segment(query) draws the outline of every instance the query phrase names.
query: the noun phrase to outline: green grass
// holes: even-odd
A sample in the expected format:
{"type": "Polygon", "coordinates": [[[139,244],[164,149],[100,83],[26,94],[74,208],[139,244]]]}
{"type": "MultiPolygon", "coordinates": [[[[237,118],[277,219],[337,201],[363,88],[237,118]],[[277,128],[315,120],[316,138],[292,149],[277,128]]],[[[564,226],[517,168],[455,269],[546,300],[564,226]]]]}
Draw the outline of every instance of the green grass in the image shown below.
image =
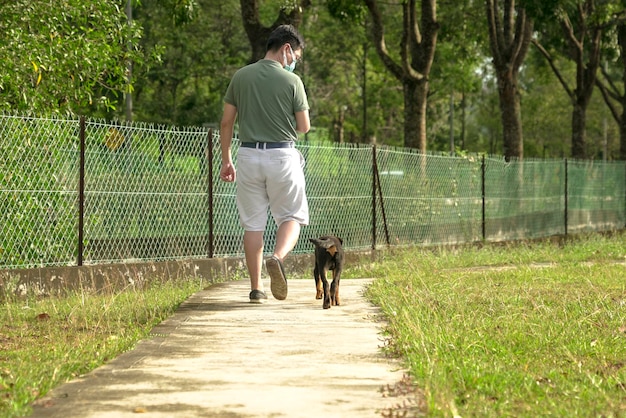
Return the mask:
{"type": "Polygon", "coordinates": [[[419,398],[409,410],[416,416],[509,417],[626,417],[626,234],[611,238],[596,236],[570,242],[563,247],[547,242],[514,246],[509,245],[434,251],[415,249],[395,252],[367,269],[376,279],[367,290],[368,297],[380,307],[388,320],[386,350],[404,359],[419,398]]]}
{"type": "Polygon", "coordinates": [[[208,283],[198,280],[157,283],[147,289],[137,290],[130,288],[122,292],[110,293],[76,293],[61,297],[20,299],[11,296],[0,305],[0,417],[22,416],[29,413],[32,401],[45,394],[56,385],[94,369],[123,352],[132,349],[137,342],[148,335],[153,327],[171,314],[190,295],[200,290],[208,283]]]}
{"type": "MultiPolygon", "coordinates": [[[[385,351],[401,357],[410,373],[410,384],[416,400],[389,412],[384,416],[473,417],[626,417],[626,233],[610,237],[593,235],[559,245],[548,241],[526,244],[489,245],[431,249],[419,248],[389,250],[375,263],[350,266],[344,277],[376,277],[366,293],[387,318],[385,351]]],[[[167,317],[189,296],[207,284],[192,280],[162,283],[140,291],[131,288],[119,293],[76,293],[63,297],[19,299],[11,296],[0,305],[0,417],[28,415],[30,403],[60,383],[87,372],[130,349],[157,324],[167,317]]]]}

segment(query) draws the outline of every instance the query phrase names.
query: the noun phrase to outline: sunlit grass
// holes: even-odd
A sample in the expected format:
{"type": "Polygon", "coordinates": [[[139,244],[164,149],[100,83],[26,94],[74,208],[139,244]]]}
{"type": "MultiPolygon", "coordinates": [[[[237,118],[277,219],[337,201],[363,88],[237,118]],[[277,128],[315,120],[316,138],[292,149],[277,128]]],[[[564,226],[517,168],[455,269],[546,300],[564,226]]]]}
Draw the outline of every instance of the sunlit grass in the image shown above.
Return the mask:
{"type": "Polygon", "coordinates": [[[23,299],[10,296],[0,305],[0,417],[22,416],[29,413],[29,404],[58,384],[90,371],[121,353],[133,348],[137,341],[147,336],[153,327],[171,314],[186,298],[207,284],[198,280],[157,283],[146,289],[138,290],[130,289],[114,293],[75,293],[62,297],[56,297],[23,299]]]}
{"type": "Polygon", "coordinates": [[[568,243],[564,248],[547,242],[534,244],[476,249],[430,251],[415,249],[394,254],[384,261],[371,267],[371,273],[376,279],[366,293],[381,308],[388,320],[387,350],[403,358],[424,400],[418,414],[429,416],[500,417],[541,416],[618,417],[626,415],[626,267],[623,263],[626,255],[626,242],[623,235],[612,238],[596,237],[568,243]],[[485,264],[494,268],[476,268],[485,264]]]}

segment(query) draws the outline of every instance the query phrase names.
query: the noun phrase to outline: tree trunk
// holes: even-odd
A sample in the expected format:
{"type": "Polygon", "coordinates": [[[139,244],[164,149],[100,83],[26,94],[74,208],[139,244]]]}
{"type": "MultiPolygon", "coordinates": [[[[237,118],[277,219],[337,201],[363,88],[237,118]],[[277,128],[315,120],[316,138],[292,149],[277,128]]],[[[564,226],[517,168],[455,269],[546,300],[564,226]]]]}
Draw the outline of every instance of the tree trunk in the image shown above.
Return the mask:
{"type": "Polygon", "coordinates": [[[427,79],[404,81],[404,101],[405,105],[404,114],[404,138],[405,136],[404,146],[417,149],[422,153],[426,152],[427,137],[426,134],[426,116],[428,87],[428,83],[427,79]]]}
{"type": "Polygon", "coordinates": [[[520,100],[517,85],[518,72],[528,51],[532,37],[533,29],[533,22],[527,15],[524,8],[516,7],[514,0],[485,0],[486,12],[489,31],[490,47],[493,59],[493,63],[498,81],[499,99],[503,133],[503,150],[507,161],[513,158],[523,158],[523,143],[520,100]]]}
{"type": "Polygon", "coordinates": [[[533,42],[546,59],[569,97],[573,106],[572,113],[572,126],[571,153],[573,158],[586,159],[586,145],[585,141],[586,113],[593,92],[597,83],[597,71],[600,65],[603,27],[593,18],[597,3],[592,0],[583,0],[572,13],[576,18],[576,26],[566,12],[560,13],[558,17],[564,37],[563,54],[576,65],[576,85],[575,89],[570,88],[551,55],[538,41],[533,42]]]}
{"type": "Polygon", "coordinates": [[[626,160],[626,54],[626,23],[620,23],[618,26],[618,43],[620,47],[620,57],[622,65],[622,80],[624,89],[620,99],[620,103],[622,107],[621,117],[618,121],[620,129],[620,160],[626,160]]]}
{"type": "Polygon", "coordinates": [[[259,13],[259,0],[240,0],[241,11],[244,27],[251,46],[251,63],[260,60],[265,56],[267,39],[273,30],[281,24],[291,24],[297,28],[301,22],[303,10],[307,8],[311,5],[311,0],[302,0],[290,10],[281,9],[278,16],[272,25],[268,27],[261,24],[259,13]]]}
{"type": "Polygon", "coordinates": [[[404,147],[418,148],[421,153],[426,153],[426,115],[428,92],[428,79],[434,58],[438,31],[440,26],[436,16],[436,0],[421,0],[421,18],[417,18],[417,0],[409,0],[402,3],[403,9],[402,36],[400,44],[400,61],[396,62],[389,53],[386,46],[384,25],[381,11],[378,6],[378,2],[374,0],[364,0],[372,19],[372,35],[377,52],[386,68],[402,83],[404,95],[404,147]]]}
{"type": "Polygon", "coordinates": [[[572,148],[571,153],[573,158],[582,159],[586,159],[586,116],[587,104],[583,103],[576,103],[573,108],[572,115],[572,148]]]}
{"type": "Polygon", "coordinates": [[[466,122],[467,102],[466,98],[465,89],[463,89],[462,96],[461,105],[462,113],[462,117],[461,122],[462,120],[461,137],[461,150],[465,150],[466,148],[466,122]]]}
{"type": "Polygon", "coordinates": [[[619,157],[621,161],[626,161],[626,94],[622,99],[622,113],[621,118],[619,122],[620,140],[620,150],[619,157]]]}
{"type": "Polygon", "coordinates": [[[626,23],[622,22],[617,22],[617,36],[620,53],[620,57],[622,80],[622,87],[621,91],[611,80],[610,75],[604,70],[602,70],[606,83],[599,78],[596,78],[596,83],[613,118],[619,126],[620,140],[619,159],[623,161],[626,160],[626,23]],[[616,102],[622,111],[615,105],[616,102]]]}
{"type": "Polygon", "coordinates": [[[335,142],[340,143],[340,144],[345,142],[345,107],[341,106],[339,110],[339,114],[337,118],[334,119],[334,136],[335,142]]]}
{"type": "Polygon", "coordinates": [[[499,101],[503,131],[503,148],[505,160],[509,161],[514,158],[523,158],[523,141],[520,102],[520,98],[517,89],[515,78],[510,71],[504,71],[498,74],[499,101]]]}
{"type": "Polygon", "coordinates": [[[589,59],[585,62],[585,55],[583,51],[577,50],[574,55],[577,65],[577,80],[573,98],[572,127],[572,158],[587,159],[586,144],[586,114],[596,84],[597,74],[597,70],[599,67],[599,58],[601,43],[601,30],[594,27],[593,34],[590,38],[589,59]]]}

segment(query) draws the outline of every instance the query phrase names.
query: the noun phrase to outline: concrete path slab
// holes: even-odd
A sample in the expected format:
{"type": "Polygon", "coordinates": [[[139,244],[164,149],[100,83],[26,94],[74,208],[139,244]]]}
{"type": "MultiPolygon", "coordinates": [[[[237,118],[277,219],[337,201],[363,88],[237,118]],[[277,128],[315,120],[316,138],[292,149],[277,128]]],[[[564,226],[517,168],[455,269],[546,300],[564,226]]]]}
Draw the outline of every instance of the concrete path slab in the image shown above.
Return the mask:
{"type": "Polygon", "coordinates": [[[383,355],[380,318],[377,311],[361,294],[369,279],[343,279],[341,285],[342,305],[323,311],[321,300],[316,300],[313,280],[290,280],[287,301],[274,300],[269,292],[269,283],[265,283],[269,299],[265,305],[248,303],[249,281],[238,281],[216,284],[190,297],[172,316],[153,329],[152,338],[141,341],[137,347],[90,373],[60,386],[35,403],[33,417],[160,417],[378,417],[399,399],[383,397],[381,388],[400,382],[404,374],[399,364],[383,355]]]}

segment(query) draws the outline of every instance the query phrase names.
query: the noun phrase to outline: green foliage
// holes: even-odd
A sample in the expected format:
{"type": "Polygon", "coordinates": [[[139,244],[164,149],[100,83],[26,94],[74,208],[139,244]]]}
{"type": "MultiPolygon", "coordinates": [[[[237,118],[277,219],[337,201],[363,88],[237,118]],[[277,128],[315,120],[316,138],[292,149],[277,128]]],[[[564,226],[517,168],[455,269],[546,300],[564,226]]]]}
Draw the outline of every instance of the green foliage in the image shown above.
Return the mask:
{"type": "Polygon", "coordinates": [[[137,26],[127,24],[127,18],[119,1],[109,0],[96,2],[79,0],[66,0],[60,8],[57,1],[47,0],[17,0],[4,3],[0,11],[0,30],[3,38],[0,47],[0,110],[48,112],[76,112],[85,110],[106,109],[114,107],[116,97],[132,88],[127,79],[127,65],[130,60],[140,64],[143,59],[141,52],[136,48],[141,32],[137,26]]]}
{"type": "Polygon", "coordinates": [[[486,151],[485,144],[478,141],[482,134],[475,129],[486,130],[491,124],[490,115],[478,114],[480,107],[489,104],[489,98],[481,95],[481,88],[485,88],[486,81],[479,70],[488,59],[488,45],[483,2],[464,1],[455,3],[454,7],[441,7],[437,15],[441,26],[439,33],[435,58],[430,79],[431,94],[428,99],[428,124],[429,150],[438,151],[450,151],[450,108],[452,99],[454,117],[452,124],[455,146],[473,151],[486,151]],[[464,114],[472,116],[463,119],[464,114]]]}
{"type": "MultiPolygon", "coordinates": [[[[250,46],[241,21],[241,6],[238,0],[133,0],[133,23],[129,26],[124,9],[128,0],[66,0],[61,8],[54,0],[10,1],[0,9],[0,111],[83,114],[110,119],[123,117],[123,93],[133,91],[133,120],[191,126],[217,125],[221,117],[224,92],[234,72],[249,62],[250,46]],[[132,62],[133,80],[128,84],[128,63],[132,62]]],[[[368,142],[375,137],[378,144],[403,145],[404,107],[402,85],[383,65],[367,35],[370,23],[362,1],[327,0],[305,7],[299,28],[308,43],[303,62],[297,69],[310,95],[312,125],[328,133],[328,139],[350,142],[368,142]]],[[[438,2],[437,13],[440,29],[430,81],[427,116],[428,150],[450,150],[450,98],[454,104],[453,134],[457,148],[476,152],[502,153],[502,131],[488,49],[484,4],[478,1],[438,2]]],[[[533,48],[520,73],[526,156],[564,156],[570,152],[571,109],[556,77],[537,77],[548,68],[545,60],[536,59],[533,48]]],[[[577,2],[525,0],[520,3],[534,19],[536,36],[552,54],[570,86],[575,78],[564,62],[565,42],[557,16],[575,6],[577,2]]],[[[613,24],[623,8],[622,2],[596,1],[596,11],[586,23],[604,25],[602,61],[618,91],[623,77],[613,24]]],[[[402,15],[401,2],[381,2],[387,47],[393,58],[398,60],[402,15]]],[[[589,155],[596,157],[603,155],[604,120],[607,114],[595,94],[588,113],[589,155]]],[[[270,27],[279,15],[300,6],[297,0],[269,0],[258,2],[260,23],[270,27]]],[[[619,142],[617,124],[608,120],[608,158],[616,158],[619,142]]]]}
{"type": "MultiPolygon", "coordinates": [[[[366,34],[365,18],[349,10],[337,20],[337,15],[342,13],[343,9],[333,10],[331,14],[326,7],[313,6],[310,15],[305,15],[305,21],[301,30],[307,41],[307,48],[305,52],[305,66],[302,76],[308,91],[313,124],[329,131],[329,139],[336,141],[342,128],[344,142],[369,142],[371,137],[376,137],[378,144],[395,145],[402,145],[402,88],[389,72],[385,70],[366,34]],[[338,25],[341,25],[342,36],[337,36],[338,25]]],[[[334,6],[346,5],[340,2],[334,6]]]]}
{"type": "Polygon", "coordinates": [[[532,18],[541,24],[553,20],[557,12],[561,5],[566,3],[566,1],[560,0],[522,0],[520,4],[532,18]]]}
{"type": "MultiPolygon", "coordinates": [[[[199,16],[199,3],[195,0],[161,0],[158,5],[160,7],[171,12],[172,22],[178,25],[181,25],[192,21],[199,16]]],[[[149,7],[151,2],[144,0],[139,4],[149,7]]]]}
{"type": "MultiPolygon", "coordinates": [[[[563,122],[571,115],[570,101],[565,92],[560,85],[554,83],[554,76],[545,64],[545,60],[536,49],[532,48],[529,52],[527,60],[529,64],[520,74],[520,89],[524,94],[522,98],[523,108],[522,116],[524,131],[524,155],[530,157],[553,158],[563,158],[570,155],[570,148],[571,124],[563,122]]],[[[565,63],[563,70],[568,77],[573,77],[573,69],[571,65],[565,63]]]]}
{"type": "Polygon", "coordinates": [[[222,108],[222,99],[231,76],[238,68],[246,63],[249,49],[240,21],[240,12],[233,2],[224,2],[212,0],[199,0],[193,3],[193,14],[185,19],[172,18],[172,11],[179,2],[172,4],[154,0],[143,0],[141,5],[135,8],[135,17],[144,29],[145,35],[141,42],[145,50],[162,49],[160,65],[151,67],[139,75],[134,98],[135,116],[137,120],[190,126],[201,126],[208,123],[216,125],[220,120],[222,108]]]}
{"type": "Polygon", "coordinates": [[[366,15],[367,11],[362,3],[351,0],[326,0],[326,5],[331,16],[344,22],[362,22],[366,15]]]}
{"type": "Polygon", "coordinates": [[[441,91],[446,99],[446,93],[452,91],[475,92],[480,89],[480,77],[476,71],[487,58],[488,44],[486,21],[483,17],[484,3],[466,0],[461,2],[456,2],[454,7],[442,7],[438,15],[441,27],[438,38],[437,51],[432,72],[432,89],[437,95],[441,91]]]}

